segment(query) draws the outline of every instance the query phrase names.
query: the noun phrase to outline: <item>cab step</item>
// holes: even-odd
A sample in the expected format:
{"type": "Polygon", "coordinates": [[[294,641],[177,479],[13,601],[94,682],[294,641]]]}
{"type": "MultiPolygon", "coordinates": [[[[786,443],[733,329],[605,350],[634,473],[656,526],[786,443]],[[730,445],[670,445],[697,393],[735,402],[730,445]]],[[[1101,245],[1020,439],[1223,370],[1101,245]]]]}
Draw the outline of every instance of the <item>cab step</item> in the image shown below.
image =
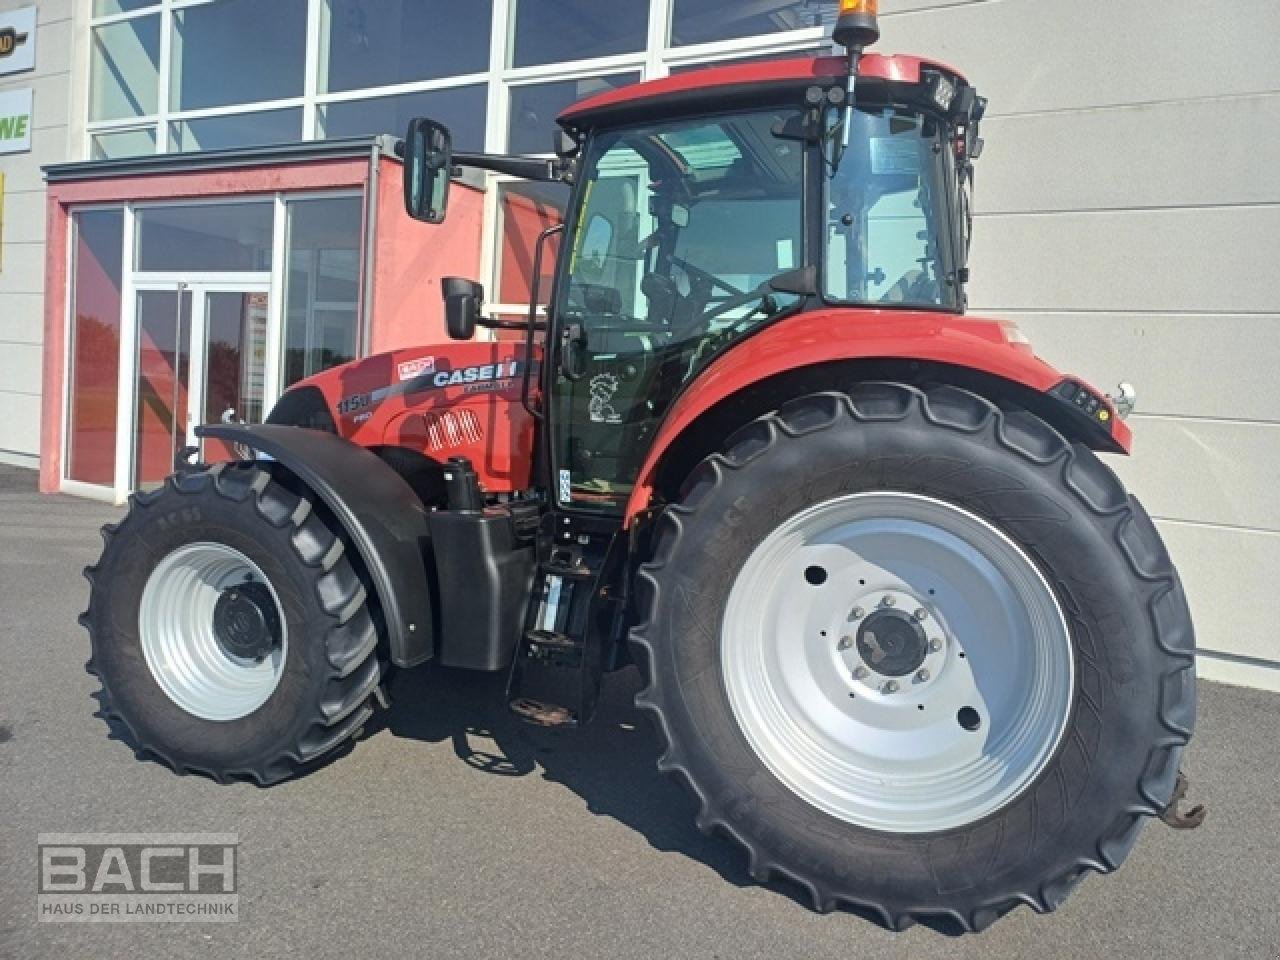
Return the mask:
{"type": "Polygon", "coordinates": [[[507,691],[509,707],[515,715],[526,722],[545,727],[573,727],[589,718],[594,709],[596,683],[590,683],[585,668],[584,647],[581,641],[562,633],[534,629],[525,633],[516,652],[507,691]]]}

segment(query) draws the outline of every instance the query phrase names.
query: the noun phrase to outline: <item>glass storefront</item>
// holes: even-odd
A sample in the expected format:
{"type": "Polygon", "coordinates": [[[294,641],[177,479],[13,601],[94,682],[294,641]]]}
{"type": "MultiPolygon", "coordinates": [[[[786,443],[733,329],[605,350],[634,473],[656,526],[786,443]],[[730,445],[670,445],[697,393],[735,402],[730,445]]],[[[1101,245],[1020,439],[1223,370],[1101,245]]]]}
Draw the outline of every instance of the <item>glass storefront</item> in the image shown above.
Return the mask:
{"type": "Polygon", "coordinates": [[[89,150],[95,158],[150,152],[176,152],[401,132],[412,116],[429,113],[449,123],[460,149],[547,153],[554,116],[566,105],[598,88],[659,77],[705,63],[808,51],[823,45],[836,13],[836,0],[757,0],[743,5],[712,0],[393,0],[141,0],[93,0],[89,150]]]}
{"type": "Polygon", "coordinates": [[[71,337],[67,408],[65,477],[70,481],[114,489],[144,489],[164,480],[182,449],[199,445],[206,460],[229,459],[233,454],[218,441],[201,441],[193,435],[196,424],[224,421],[260,422],[280,391],[297,380],[354,358],[358,354],[364,199],[361,193],[342,192],[218,201],[129,205],[72,211],[71,337]],[[284,234],[285,263],[274,263],[276,238],[284,234]],[[285,309],[277,311],[270,291],[283,290],[285,309]]]}

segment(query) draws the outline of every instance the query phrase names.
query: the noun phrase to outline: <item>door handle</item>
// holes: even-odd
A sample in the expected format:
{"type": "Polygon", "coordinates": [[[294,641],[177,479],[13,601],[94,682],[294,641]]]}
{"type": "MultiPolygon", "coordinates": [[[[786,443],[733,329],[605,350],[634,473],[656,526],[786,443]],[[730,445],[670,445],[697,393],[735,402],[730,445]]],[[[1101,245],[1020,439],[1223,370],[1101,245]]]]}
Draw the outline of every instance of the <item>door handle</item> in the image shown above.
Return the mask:
{"type": "Polygon", "coordinates": [[[563,375],[571,381],[576,381],[584,375],[585,369],[585,359],[583,355],[586,338],[582,324],[565,324],[562,330],[560,340],[560,369],[563,375]]]}

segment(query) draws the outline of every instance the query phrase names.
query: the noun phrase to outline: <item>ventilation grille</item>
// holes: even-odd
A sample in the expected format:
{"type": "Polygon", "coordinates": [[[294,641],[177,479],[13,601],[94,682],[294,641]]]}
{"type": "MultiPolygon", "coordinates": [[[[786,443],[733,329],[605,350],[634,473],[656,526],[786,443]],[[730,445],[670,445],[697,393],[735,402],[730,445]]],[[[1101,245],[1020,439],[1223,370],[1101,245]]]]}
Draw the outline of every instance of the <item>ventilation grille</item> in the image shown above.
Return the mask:
{"type": "Polygon", "coordinates": [[[463,409],[424,414],[423,418],[428,448],[434,452],[478,443],[484,438],[479,418],[475,411],[463,409]]]}

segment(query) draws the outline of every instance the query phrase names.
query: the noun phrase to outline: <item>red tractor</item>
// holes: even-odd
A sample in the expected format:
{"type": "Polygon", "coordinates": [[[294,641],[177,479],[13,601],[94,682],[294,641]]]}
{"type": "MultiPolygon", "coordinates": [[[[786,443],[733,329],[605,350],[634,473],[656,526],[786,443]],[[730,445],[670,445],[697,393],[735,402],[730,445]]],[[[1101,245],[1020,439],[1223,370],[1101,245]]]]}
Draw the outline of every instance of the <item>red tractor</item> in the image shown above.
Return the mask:
{"type": "Polygon", "coordinates": [[[659,765],[697,795],[699,827],[739,841],[755,878],[786,877],[804,886],[817,909],[859,904],[894,928],[931,916],[979,929],[1018,903],[1053,911],[1088,871],[1113,871],[1128,854],[1147,815],[1176,819],[1180,756],[1195,722],[1194,634],[1180,581],[1152,521],[1096,454],[1128,452],[1127,394],[1115,400],[1040,360],[1012,323],[966,316],[971,180],[985,102],[956,70],[924,58],[862,54],[878,36],[872,1],[844,0],[836,37],[849,54],[711,68],[603,93],[564,112],[555,160],[454,153],[445,127],[417,119],[403,142],[408,213],[433,224],[445,217],[451,175],[462,166],[573,186],[566,222],[543,232],[533,253],[535,287],[549,243],[561,245],[553,280],[522,322],[484,317],[480,285],[453,277],[443,282],[449,343],[396,351],[330,370],[290,388],[262,425],[211,424],[196,431],[244,450],[241,462],[181,465],[161,488],[136,494],[122,523],[107,528],[85,618],[105,702],[140,749],[179,771],[269,784],[291,776],[356,736],[384,696],[387,670],[425,663],[507,673],[510,707],[529,722],[570,727],[590,720],[603,674],[636,663],[645,683],[636,700],[660,730],[659,765]],[[472,341],[476,325],[522,331],[512,339],[472,341]]]}

